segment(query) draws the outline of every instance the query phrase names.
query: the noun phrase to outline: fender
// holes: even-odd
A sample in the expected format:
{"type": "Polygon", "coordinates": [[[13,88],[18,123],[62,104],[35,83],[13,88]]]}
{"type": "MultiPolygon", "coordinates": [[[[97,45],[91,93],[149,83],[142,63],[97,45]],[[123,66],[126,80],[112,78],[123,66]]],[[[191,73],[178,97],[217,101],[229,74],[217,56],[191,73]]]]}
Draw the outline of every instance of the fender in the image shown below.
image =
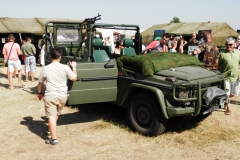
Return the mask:
{"type": "Polygon", "coordinates": [[[166,111],[166,105],[164,103],[164,96],[161,90],[155,87],[149,86],[142,84],[136,83],[132,83],[129,88],[123,100],[123,103],[126,103],[127,102],[127,98],[130,97],[134,89],[135,88],[139,88],[153,92],[156,96],[160,105],[160,108],[162,111],[164,118],[169,119],[168,115],[166,111]]]}

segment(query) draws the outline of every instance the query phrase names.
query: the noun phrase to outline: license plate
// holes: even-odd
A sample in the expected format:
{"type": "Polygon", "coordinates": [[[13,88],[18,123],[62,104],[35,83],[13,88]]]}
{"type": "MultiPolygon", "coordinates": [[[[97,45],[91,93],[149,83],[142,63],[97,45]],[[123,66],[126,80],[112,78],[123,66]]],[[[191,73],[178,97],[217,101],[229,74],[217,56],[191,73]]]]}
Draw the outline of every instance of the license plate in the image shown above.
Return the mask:
{"type": "Polygon", "coordinates": [[[223,97],[219,99],[219,104],[220,106],[224,106],[224,105],[226,101],[225,97],[223,97]]]}

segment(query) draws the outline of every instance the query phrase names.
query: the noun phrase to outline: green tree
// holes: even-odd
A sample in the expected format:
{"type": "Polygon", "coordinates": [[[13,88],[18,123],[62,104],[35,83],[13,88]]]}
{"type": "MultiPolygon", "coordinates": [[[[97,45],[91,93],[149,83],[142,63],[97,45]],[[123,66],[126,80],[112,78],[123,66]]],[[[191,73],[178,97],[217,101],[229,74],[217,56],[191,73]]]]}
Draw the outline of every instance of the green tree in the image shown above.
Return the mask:
{"type": "Polygon", "coordinates": [[[172,23],[181,23],[180,18],[176,17],[173,17],[171,21],[169,22],[172,23]]]}

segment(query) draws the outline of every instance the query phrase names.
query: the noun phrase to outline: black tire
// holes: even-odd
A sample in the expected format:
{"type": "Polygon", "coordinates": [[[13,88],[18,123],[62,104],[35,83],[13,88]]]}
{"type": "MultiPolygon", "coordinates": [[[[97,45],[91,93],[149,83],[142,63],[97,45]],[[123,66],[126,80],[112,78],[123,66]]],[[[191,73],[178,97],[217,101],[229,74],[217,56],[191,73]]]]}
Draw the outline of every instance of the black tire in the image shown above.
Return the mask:
{"type": "Polygon", "coordinates": [[[157,103],[155,99],[150,97],[149,95],[141,93],[139,93],[131,99],[130,104],[128,107],[128,118],[129,124],[133,131],[136,131],[142,133],[143,135],[150,136],[156,136],[162,133],[163,133],[166,128],[168,120],[164,118],[160,109],[159,103],[157,103]]]}

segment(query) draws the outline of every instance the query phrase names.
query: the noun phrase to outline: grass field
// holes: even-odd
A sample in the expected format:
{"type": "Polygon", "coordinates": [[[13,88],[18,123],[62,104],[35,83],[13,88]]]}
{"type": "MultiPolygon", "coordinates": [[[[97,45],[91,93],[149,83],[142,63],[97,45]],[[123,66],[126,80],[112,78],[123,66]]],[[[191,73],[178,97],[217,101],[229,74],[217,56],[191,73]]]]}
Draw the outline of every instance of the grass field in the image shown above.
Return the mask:
{"type": "MultiPolygon", "coordinates": [[[[0,130],[0,158],[4,160],[20,159],[25,160],[47,160],[86,159],[95,160],[131,159],[150,160],[163,159],[176,160],[180,159],[189,160],[227,160],[232,159],[236,160],[240,159],[239,150],[240,152],[240,115],[239,108],[240,100],[238,97],[231,100],[232,115],[228,116],[224,114],[224,110],[217,111],[208,116],[194,118],[180,117],[171,119],[165,132],[157,137],[146,137],[131,131],[128,127],[126,113],[126,108],[119,107],[108,103],[103,103],[87,105],[71,106],[66,106],[63,110],[62,114],[59,118],[57,130],[59,142],[57,146],[48,145],[44,143],[45,136],[44,133],[47,127],[45,117],[43,101],[39,101],[36,97],[37,82],[26,82],[24,89],[19,89],[9,90],[6,75],[6,68],[0,68],[0,121],[1,125],[0,130]]],[[[35,75],[37,80],[41,68],[39,66],[35,75]]],[[[15,79],[13,84],[17,85],[17,80],[15,79]]]]}

